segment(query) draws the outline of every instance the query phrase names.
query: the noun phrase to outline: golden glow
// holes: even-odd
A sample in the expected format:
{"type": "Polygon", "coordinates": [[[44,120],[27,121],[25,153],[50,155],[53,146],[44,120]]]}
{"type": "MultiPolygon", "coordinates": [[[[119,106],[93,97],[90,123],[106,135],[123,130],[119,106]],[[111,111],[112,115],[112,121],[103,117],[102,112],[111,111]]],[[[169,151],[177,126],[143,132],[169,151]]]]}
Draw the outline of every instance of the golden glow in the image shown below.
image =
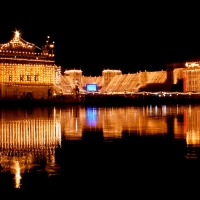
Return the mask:
{"type": "Polygon", "coordinates": [[[122,137],[122,131],[128,131],[129,133],[141,135],[147,135],[145,134],[155,135],[159,134],[163,135],[167,134],[167,124],[166,119],[163,117],[168,114],[167,108],[163,107],[145,107],[142,109],[132,107],[122,108],[98,108],[100,109],[92,108],[87,108],[87,109],[79,107],[73,107],[73,108],[66,110],[62,113],[62,125],[65,135],[66,139],[81,139],[84,130],[102,130],[103,138],[107,139],[115,137],[118,138],[122,137]],[[161,126],[157,126],[158,123],[161,126]]]}
{"type": "Polygon", "coordinates": [[[184,113],[186,122],[187,122],[187,127],[185,127],[186,135],[186,141],[188,145],[196,145],[200,146],[200,120],[199,122],[200,117],[199,106],[192,106],[190,105],[187,110],[188,111],[184,113]]]}
{"type": "Polygon", "coordinates": [[[183,82],[184,88],[184,92],[199,92],[200,90],[200,84],[199,80],[200,74],[200,70],[199,63],[190,63],[186,69],[184,69],[183,73],[185,78],[184,79],[184,84],[183,82]]]}
{"type": "Polygon", "coordinates": [[[19,31],[15,31],[15,40],[18,41],[20,36],[20,35],[19,31]]]}
{"type": "Polygon", "coordinates": [[[55,82],[55,68],[50,65],[46,65],[26,64],[17,64],[11,63],[13,64],[6,63],[8,64],[2,63],[0,63],[0,68],[2,69],[0,72],[0,81],[6,83],[12,83],[25,84],[29,83],[30,85],[41,84],[54,84],[55,82]],[[24,79],[23,80],[21,79],[20,81],[20,75],[24,75],[24,79]],[[30,75],[32,79],[28,80],[27,81],[27,76],[30,75]],[[38,80],[37,81],[33,78],[36,76],[38,76],[38,80]],[[9,80],[9,76],[12,76],[12,80],[9,80]]]}
{"type": "Polygon", "coordinates": [[[186,62],[185,66],[188,67],[199,67],[199,63],[195,62],[186,62]]]}
{"type": "Polygon", "coordinates": [[[20,188],[20,182],[21,178],[20,169],[19,162],[15,162],[15,188],[20,188]]]}
{"type": "Polygon", "coordinates": [[[186,140],[187,144],[200,145],[200,132],[198,130],[194,131],[196,130],[192,130],[187,132],[186,133],[186,140]]]}
{"type": "Polygon", "coordinates": [[[153,136],[157,135],[166,136],[170,134],[174,136],[174,138],[184,139],[188,145],[196,145],[200,146],[200,106],[150,106],[136,107],[132,106],[128,107],[102,107],[98,108],[94,107],[76,106],[69,107],[62,109],[55,108],[51,109],[46,108],[42,109],[36,108],[31,111],[21,110],[0,110],[0,114],[1,118],[0,123],[0,159],[3,169],[11,170],[11,173],[15,175],[15,184],[19,189],[22,175],[33,167],[38,158],[45,160],[48,167],[44,169],[49,173],[53,172],[51,167],[56,166],[56,148],[61,145],[61,138],[71,140],[81,140],[85,131],[102,131],[102,137],[105,141],[110,139],[123,137],[123,133],[131,135],[153,136]]]}
{"type": "MultiPolygon", "coordinates": [[[[61,127],[60,111],[43,109],[43,111],[40,109],[34,109],[33,113],[28,114],[25,110],[17,111],[9,111],[1,110],[0,114],[2,117],[0,123],[0,159],[3,170],[11,170],[11,173],[14,175],[15,185],[16,188],[20,188],[21,175],[31,169],[37,161],[38,158],[45,160],[46,164],[53,167],[56,163],[55,162],[55,152],[57,147],[61,145],[61,127]],[[50,111],[51,115],[48,114],[50,111]]],[[[45,169],[48,173],[50,169],[45,169]]]]}

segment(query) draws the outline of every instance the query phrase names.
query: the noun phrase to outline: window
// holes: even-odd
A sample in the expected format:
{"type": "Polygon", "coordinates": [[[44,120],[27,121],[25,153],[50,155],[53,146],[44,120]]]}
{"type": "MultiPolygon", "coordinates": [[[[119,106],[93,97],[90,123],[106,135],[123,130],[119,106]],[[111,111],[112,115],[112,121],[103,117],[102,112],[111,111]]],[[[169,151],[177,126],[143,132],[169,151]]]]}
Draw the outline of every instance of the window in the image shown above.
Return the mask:
{"type": "Polygon", "coordinates": [[[35,75],[34,77],[34,81],[38,81],[38,75],[35,75]]]}
{"type": "Polygon", "coordinates": [[[20,81],[24,81],[24,75],[20,75],[20,81]]]}
{"type": "Polygon", "coordinates": [[[31,81],[31,76],[29,75],[27,75],[27,81],[31,81]]]}

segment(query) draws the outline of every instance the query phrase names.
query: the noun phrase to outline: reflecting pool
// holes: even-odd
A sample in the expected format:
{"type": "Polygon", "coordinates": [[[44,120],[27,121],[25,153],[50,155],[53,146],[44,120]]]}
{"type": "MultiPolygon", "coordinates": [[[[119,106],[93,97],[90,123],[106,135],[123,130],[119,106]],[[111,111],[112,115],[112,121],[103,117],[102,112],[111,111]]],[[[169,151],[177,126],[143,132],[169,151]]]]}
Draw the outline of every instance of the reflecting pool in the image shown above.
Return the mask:
{"type": "Polygon", "coordinates": [[[97,186],[101,181],[104,189],[111,187],[118,188],[133,186],[137,181],[137,185],[134,190],[139,187],[151,188],[152,185],[151,180],[157,180],[155,187],[161,187],[166,181],[173,180],[171,185],[176,183],[183,186],[186,186],[185,178],[200,177],[199,168],[200,153],[199,149],[200,145],[200,105],[154,105],[119,107],[106,107],[84,106],[74,105],[76,106],[19,108],[6,109],[0,108],[0,188],[7,189],[25,191],[30,190],[41,191],[68,191],[68,193],[82,189],[86,192],[88,187],[99,192],[101,187],[97,186]],[[128,184],[129,178],[132,182],[128,184]],[[143,180],[145,184],[141,186],[143,180]]]}

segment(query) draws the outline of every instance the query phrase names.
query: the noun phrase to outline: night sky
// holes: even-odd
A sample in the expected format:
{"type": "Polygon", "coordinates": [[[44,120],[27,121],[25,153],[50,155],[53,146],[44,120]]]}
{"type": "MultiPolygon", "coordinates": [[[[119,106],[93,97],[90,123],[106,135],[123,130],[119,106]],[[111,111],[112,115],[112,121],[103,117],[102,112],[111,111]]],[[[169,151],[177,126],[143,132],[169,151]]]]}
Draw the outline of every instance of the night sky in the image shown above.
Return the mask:
{"type": "Polygon", "coordinates": [[[74,4],[64,3],[57,1],[53,4],[48,2],[41,4],[40,1],[31,1],[27,4],[21,4],[17,1],[13,3],[4,4],[5,9],[1,10],[1,24],[0,43],[6,43],[11,39],[14,31],[19,29],[22,38],[41,47],[45,42],[48,35],[52,41],[55,41],[55,54],[56,64],[61,66],[63,70],[68,69],[81,69],[86,76],[91,75],[101,75],[103,69],[121,69],[123,74],[146,70],[148,71],[165,70],[166,63],[175,62],[196,61],[200,60],[200,50],[199,45],[200,41],[199,20],[200,20],[198,6],[185,4],[181,3],[180,5],[171,4],[141,3],[134,4],[98,3],[81,3],[75,2],[74,4]]]}

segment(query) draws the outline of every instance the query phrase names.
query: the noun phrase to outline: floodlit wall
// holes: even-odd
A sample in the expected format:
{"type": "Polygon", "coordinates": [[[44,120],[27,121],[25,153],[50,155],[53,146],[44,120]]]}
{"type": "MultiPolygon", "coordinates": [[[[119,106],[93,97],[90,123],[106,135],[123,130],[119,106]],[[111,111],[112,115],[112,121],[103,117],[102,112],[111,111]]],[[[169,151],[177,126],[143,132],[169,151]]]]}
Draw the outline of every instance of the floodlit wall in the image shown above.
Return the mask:
{"type": "Polygon", "coordinates": [[[177,84],[179,80],[182,80],[183,78],[183,68],[176,68],[178,69],[174,69],[173,74],[173,78],[174,76],[173,80],[173,84],[177,84]]]}
{"type": "Polygon", "coordinates": [[[60,94],[58,93],[63,94],[67,94],[72,92],[73,88],[73,82],[70,77],[65,77],[62,75],[60,75],[60,83],[55,85],[54,88],[55,95],[56,94],[60,94]]]}
{"type": "Polygon", "coordinates": [[[160,91],[168,91],[168,86],[166,82],[167,76],[167,72],[165,71],[158,71],[154,72],[147,72],[147,80],[146,85],[142,86],[140,89],[140,91],[153,91],[151,92],[160,91]]]}
{"type": "Polygon", "coordinates": [[[166,90],[167,87],[165,81],[166,83],[166,79],[167,75],[166,71],[150,72],[148,72],[144,71],[146,72],[142,72],[131,74],[115,75],[108,85],[108,86],[102,88],[101,92],[112,93],[116,93],[138,92],[142,87],[142,90],[149,90],[153,91],[159,89],[159,90],[162,89],[166,90]],[[156,88],[154,85],[151,84],[156,84],[156,88]]]}
{"type": "Polygon", "coordinates": [[[183,91],[186,92],[200,92],[200,68],[186,68],[183,72],[183,91]]]}
{"type": "MultiPolygon", "coordinates": [[[[122,75],[120,79],[116,82],[115,87],[114,89],[113,87],[113,91],[116,92],[134,92],[138,90],[138,86],[140,85],[139,82],[139,78],[138,74],[126,74],[122,75]]],[[[106,89],[109,91],[109,89],[112,90],[112,82],[108,85],[110,86],[106,89]]]]}
{"type": "Polygon", "coordinates": [[[106,87],[114,77],[116,75],[121,75],[122,74],[121,70],[112,70],[106,69],[108,70],[103,70],[102,72],[103,82],[103,86],[106,87]]]}
{"type": "Polygon", "coordinates": [[[77,84],[77,85],[81,84],[82,80],[82,72],[81,70],[77,70],[73,69],[75,70],[66,70],[64,73],[64,77],[68,79],[72,84],[77,84]]]}
{"type": "Polygon", "coordinates": [[[51,65],[38,65],[24,64],[20,64],[0,63],[0,70],[1,68],[0,74],[0,78],[1,82],[7,83],[26,84],[28,83],[29,85],[42,84],[54,84],[55,82],[55,67],[51,65]]]}
{"type": "Polygon", "coordinates": [[[24,64],[4,63],[0,63],[0,73],[1,89],[0,94],[1,98],[30,98],[39,99],[43,98],[46,99],[51,97],[54,89],[54,85],[58,83],[60,83],[60,67],[58,67],[54,65],[24,64]]]}
{"type": "Polygon", "coordinates": [[[52,97],[52,94],[54,90],[54,86],[36,85],[38,86],[22,85],[9,85],[1,84],[1,98],[12,99],[47,99],[52,97]]]}

